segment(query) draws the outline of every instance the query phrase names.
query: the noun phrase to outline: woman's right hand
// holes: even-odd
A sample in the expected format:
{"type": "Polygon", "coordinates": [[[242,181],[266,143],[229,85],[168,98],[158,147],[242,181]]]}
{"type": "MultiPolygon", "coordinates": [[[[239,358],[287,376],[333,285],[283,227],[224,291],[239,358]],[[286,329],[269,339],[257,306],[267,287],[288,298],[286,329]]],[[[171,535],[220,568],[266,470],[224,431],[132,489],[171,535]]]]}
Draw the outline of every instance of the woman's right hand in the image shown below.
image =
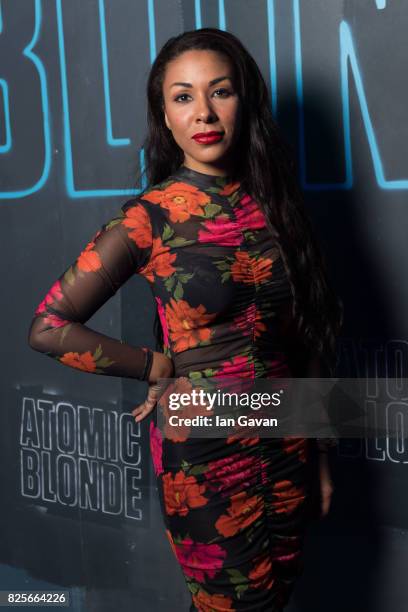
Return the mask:
{"type": "Polygon", "coordinates": [[[144,402],[133,409],[132,413],[135,417],[135,421],[138,422],[142,420],[152,412],[161,396],[167,386],[166,381],[158,381],[161,379],[172,378],[174,374],[174,365],[172,360],[162,353],[153,351],[153,361],[148,380],[149,386],[147,396],[144,402]]]}
{"type": "Polygon", "coordinates": [[[174,373],[174,365],[172,360],[163,353],[153,351],[153,361],[148,380],[149,384],[152,383],[157,383],[158,379],[163,378],[171,378],[174,373]]]}

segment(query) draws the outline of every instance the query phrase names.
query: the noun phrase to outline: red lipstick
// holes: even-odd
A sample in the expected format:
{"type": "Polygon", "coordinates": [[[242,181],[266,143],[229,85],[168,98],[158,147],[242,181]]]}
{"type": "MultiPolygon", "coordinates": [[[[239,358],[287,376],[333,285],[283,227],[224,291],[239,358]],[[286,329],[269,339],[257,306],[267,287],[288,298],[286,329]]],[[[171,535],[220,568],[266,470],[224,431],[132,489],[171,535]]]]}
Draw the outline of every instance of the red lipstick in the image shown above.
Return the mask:
{"type": "Polygon", "coordinates": [[[224,132],[216,131],[211,131],[207,132],[197,133],[191,137],[197,142],[200,144],[211,144],[217,142],[222,139],[224,132]]]}

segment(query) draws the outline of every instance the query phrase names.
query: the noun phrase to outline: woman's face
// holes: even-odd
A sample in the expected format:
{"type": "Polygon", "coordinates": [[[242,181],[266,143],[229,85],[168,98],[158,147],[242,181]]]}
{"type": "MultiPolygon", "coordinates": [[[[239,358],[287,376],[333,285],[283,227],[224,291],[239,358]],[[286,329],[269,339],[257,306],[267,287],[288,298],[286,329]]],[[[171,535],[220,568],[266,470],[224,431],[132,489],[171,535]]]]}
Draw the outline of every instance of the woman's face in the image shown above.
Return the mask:
{"type": "Polygon", "coordinates": [[[163,83],[164,113],[166,125],[171,130],[175,141],[184,153],[184,164],[196,171],[217,175],[229,174],[233,160],[234,146],[239,132],[240,116],[240,106],[238,96],[234,87],[232,67],[227,57],[217,52],[206,50],[191,50],[183,53],[167,65],[163,83]],[[192,137],[196,134],[212,131],[222,132],[222,137],[212,142],[199,142],[192,137]]]}

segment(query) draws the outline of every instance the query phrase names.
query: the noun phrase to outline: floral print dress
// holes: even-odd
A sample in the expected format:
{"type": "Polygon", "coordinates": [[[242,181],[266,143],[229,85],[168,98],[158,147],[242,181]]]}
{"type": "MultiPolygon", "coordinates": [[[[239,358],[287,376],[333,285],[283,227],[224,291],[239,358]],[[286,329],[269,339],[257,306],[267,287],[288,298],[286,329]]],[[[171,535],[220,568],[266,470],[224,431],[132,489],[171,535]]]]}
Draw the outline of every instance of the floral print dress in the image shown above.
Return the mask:
{"type": "MultiPolygon", "coordinates": [[[[198,172],[182,165],[173,175],[122,205],[117,215],[99,229],[76,260],[52,286],[37,308],[30,332],[30,346],[69,366],[97,374],[145,379],[149,348],[131,346],[87,328],[84,323],[135,273],[146,277],[154,296],[163,331],[164,353],[172,359],[180,389],[190,391],[194,380],[214,380],[228,376],[251,379],[291,376],[288,341],[291,331],[292,295],[279,250],[266,226],[264,214],[256,201],[227,176],[219,177],[198,172]]],[[[302,567],[303,542],[309,515],[309,440],[302,438],[190,438],[180,430],[177,436],[164,436],[156,421],[150,423],[150,446],[164,521],[169,542],[191,593],[194,608],[203,612],[240,610],[265,611],[283,610],[302,567]]]]}

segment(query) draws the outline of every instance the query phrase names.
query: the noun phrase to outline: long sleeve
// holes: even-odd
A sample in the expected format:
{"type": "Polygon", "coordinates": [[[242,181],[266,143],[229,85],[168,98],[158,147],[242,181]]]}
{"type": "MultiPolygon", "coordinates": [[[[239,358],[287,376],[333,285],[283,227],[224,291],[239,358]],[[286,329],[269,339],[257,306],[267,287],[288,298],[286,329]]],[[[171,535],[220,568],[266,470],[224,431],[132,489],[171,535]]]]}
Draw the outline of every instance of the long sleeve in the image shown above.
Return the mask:
{"type": "Polygon", "coordinates": [[[126,202],[115,216],[98,230],[76,259],[54,283],[36,309],[29,329],[28,340],[31,347],[57,360],[62,364],[90,373],[147,380],[152,364],[152,350],[143,346],[134,347],[86,327],[85,322],[135,273],[143,274],[150,261],[152,249],[152,229],[148,212],[140,202],[134,199],[126,202]]]}

